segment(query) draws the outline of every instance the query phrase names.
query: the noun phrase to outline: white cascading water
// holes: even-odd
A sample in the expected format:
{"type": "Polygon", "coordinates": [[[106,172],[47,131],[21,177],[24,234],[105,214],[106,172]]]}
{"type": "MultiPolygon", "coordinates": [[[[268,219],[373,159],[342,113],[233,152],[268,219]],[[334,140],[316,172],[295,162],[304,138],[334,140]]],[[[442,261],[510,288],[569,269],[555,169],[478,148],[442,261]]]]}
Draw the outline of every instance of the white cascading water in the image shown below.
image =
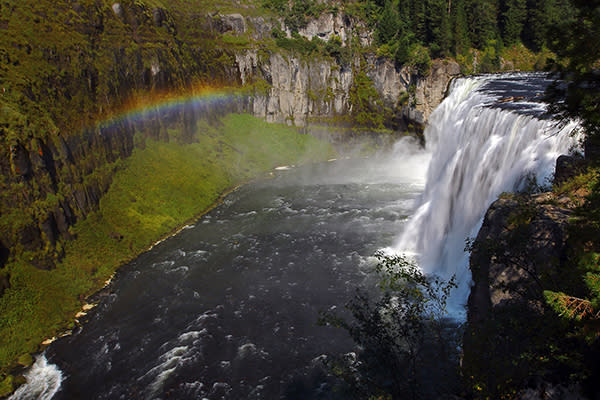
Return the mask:
{"type": "MultiPolygon", "coordinates": [[[[471,277],[468,265],[468,253],[464,251],[466,238],[475,238],[487,209],[501,193],[522,189],[527,183],[527,177],[533,175],[540,184],[547,183],[553,173],[557,157],[568,152],[578,141],[570,134],[576,126],[572,123],[561,127],[554,121],[490,106],[500,100],[487,91],[478,89],[495,78],[495,76],[463,78],[455,81],[448,96],[432,114],[425,132],[427,151],[431,153],[431,160],[428,168],[426,186],[414,213],[394,247],[394,252],[415,254],[422,269],[427,273],[433,273],[448,278],[455,274],[459,286],[450,301],[449,310],[452,316],[462,320],[465,315],[464,307],[470,290],[471,277]]],[[[524,103],[523,106],[536,106],[539,115],[542,111],[540,103],[524,103]]]]}
{"type": "Polygon", "coordinates": [[[20,387],[8,400],[50,400],[60,389],[63,378],[62,373],[55,364],[49,364],[44,354],[37,356],[35,362],[25,375],[27,384],[20,387]]]}

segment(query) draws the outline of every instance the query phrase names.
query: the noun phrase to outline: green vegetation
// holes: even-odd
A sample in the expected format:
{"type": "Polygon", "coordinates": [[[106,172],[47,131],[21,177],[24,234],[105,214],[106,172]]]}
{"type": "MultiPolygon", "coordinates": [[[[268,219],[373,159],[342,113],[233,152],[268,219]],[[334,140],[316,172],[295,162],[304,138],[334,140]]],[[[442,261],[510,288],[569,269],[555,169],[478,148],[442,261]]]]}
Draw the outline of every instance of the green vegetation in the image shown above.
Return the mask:
{"type": "Polygon", "coordinates": [[[560,316],[579,322],[574,325],[580,329],[578,334],[587,338],[591,343],[598,340],[600,333],[600,247],[597,242],[600,235],[600,183],[598,165],[600,157],[600,76],[598,70],[600,59],[600,1],[596,0],[589,1],[571,0],[576,10],[575,19],[565,21],[550,36],[552,40],[551,47],[556,52],[559,62],[554,64],[557,69],[557,76],[563,82],[557,82],[547,91],[547,99],[551,101],[549,111],[560,119],[575,118],[580,120],[585,139],[586,159],[590,167],[587,172],[572,180],[569,184],[572,188],[583,187],[587,194],[585,201],[577,210],[576,217],[572,222],[571,231],[574,238],[573,249],[573,273],[568,282],[578,282],[570,287],[567,283],[561,290],[548,290],[544,293],[548,302],[560,316]]]}
{"type": "Polygon", "coordinates": [[[321,2],[314,0],[293,0],[289,2],[286,0],[262,0],[262,6],[273,11],[277,14],[284,17],[284,23],[292,32],[296,32],[300,29],[306,27],[310,19],[314,19],[318,17],[323,13],[328,12],[336,13],[338,9],[334,6],[330,6],[325,2],[321,2]]]}
{"type": "Polygon", "coordinates": [[[559,290],[554,289],[544,291],[544,295],[548,303],[558,315],[573,322],[571,334],[586,339],[591,345],[600,335],[600,247],[597,240],[600,235],[600,170],[595,167],[574,178],[555,190],[560,193],[568,194],[573,193],[586,193],[585,199],[577,209],[575,217],[571,220],[570,229],[572,240],[572,268],[569,277],[559,290]]]}
{"type": "MultiPolygon", "coordinates": [[[[427,0],[369,0],[359,2],[361,15],[375,30],[376,44],[381,47],[385,46],[390,51],[397,62],[404,64],[411,61],[410,49],[416,43],[426,47],[433,57],[455,57],[459,60],[472,60],[473,54],[483,52],[480,56],[483,70],[476,72],[500,71],[501,66],[496,57],[505,47],[524,46],[534,52],[542,52],[549,45],[546,34],[560,21],[572,18],[573,8],[564,0],[427,0]],[[490,45],[494,48],[495,54],[490,54],[490,45]]],[[[544,67],[530,62],[525,69],[544,67]]],[[[467,63],[463,63],[463,67],[471,67],[467,63]]]]}
{"type": "Polygon", "coordinates": [[[379,296],[359,291],[346,306],[354,318],[349,321],[332,312],[321,313],[320,324],[337,326],[346,330],[361,349],[356,360],[350,364],[344,359],[336,360],[332,363],[333,371],[347,383],[348,398],[365,399],[377,398],[408,399],[433,398],[455,392],[459,386],[457,345],[460,341],[460,329],[454,324],[445,320],[446,304],[449,294],[456,285],[454,277],[447,281],[437,277],[427,276],[412,262],[403,256],[390,256],[379,252],[375,254],[378,261],[374,271],[379,275],[381,292],[379,296]]]}
{"type": "Polygon", "coordinates": [[[558,61],[552,65],[557,69],[557,77],[567,84],[557,83],[551,87],[547,95],[550,106],[550,112],[562,119],[569,118],[576,118],[581,120],[587,142],[586,151],[586,156],[591,156],[597,160],[600,159],[599,147],[600,143],[600,74],[598,70],[600,66],[600,0],[571,0],[577,11],[574,19],[562,22],[556,29],[551,32],[551,49],[556,53],[558,61]]]}
{"type": "Polygon", "coordinates": [[[0,299],[0,377],[7,386],[6,374],[16,358],[37,350],[41,341],[68,328],[85,297],[99,289],[118,267],[147,248],[158,238],[165,236],[187,221],[191,220],[215,203],[223,192],[280,164],[322,161],[332,156],[332,148],[310,136],[298,133],[295,128],[271,124],[247,115],[230,114],[214,124],[199,122],[194,143],[184,145],[147,139],[143,149],[139,148],[126,160],[119,161],[112,185],[100,201],[100,209],[75,225],[72,233],[78,238],[64,243],[65,256],[55,269],[48,271],[37,269],[24,260],[8,265],[11,275],[11,286],[0,299]]]}
{"type": "Polygon", "coordinates": [[[373,82],[362,69],[356,76],[349,93],[349,100],[351,107],[351,113],[353,122],[359,125],[377,128],[383,128],[384,117],[383,110],[383,105],[375,88],[373,82]]]}

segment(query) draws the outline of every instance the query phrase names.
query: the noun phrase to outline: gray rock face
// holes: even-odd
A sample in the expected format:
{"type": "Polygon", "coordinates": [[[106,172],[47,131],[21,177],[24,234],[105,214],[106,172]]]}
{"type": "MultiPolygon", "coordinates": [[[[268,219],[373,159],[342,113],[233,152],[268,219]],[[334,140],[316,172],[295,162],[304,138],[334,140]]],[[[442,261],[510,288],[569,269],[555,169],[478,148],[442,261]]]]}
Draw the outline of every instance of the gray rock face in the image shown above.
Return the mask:
{"type": "Polygon", "coordinates": [[[261,64],[255,52],[249,52],[236,57],[242,82],[246,82],[252,74],[258,74],[271,84],[266,93],[256,93],[253,104],[253,111],[255,115],[265,118],[268,122],[287,123],[297,125],[305,125],[310,117],[331,116],[338,115],[346,112],[348,105],[348,95],[352,79],[352,69],[343,69],[333,62],[323,60],[316,62],[311,62],[294,57],[286,57],[279,53],[271,54],[266,62],[261,64]]]}
{"type": "Polygon", "coordinates": [[[426,122],[433,111],[442,101],[446,94],[450,80],[454,77],[460,75],[460,67],[456,62],[452,61],[443,60],[433,62],[430,75],[422,79],[416,79],[416,91],[415,95],[416,105],[414,108],[422,113],[424,119],[426,122]]]}
{"type": "MultiPolygon", "coordinates": [[[[361,22],[355,21],[351,21],[351,19],[340,14],[335,14],[329,12],[321,14],[317,19],[310,20],[306,26],[297,32],[311,41],[315,37],[328,41],[334,35],[341,39],[342,43],[346,43],[347,39],[355,35],[359,38],[361,45],[366,47],[372,44],[372,33],[361,22]]],[[[291,35],[291,33],[288,29],[286,34],[291,35]]]]}
{"type": "MultiPolygon", "coordinates": [[[[309,60],[280,53],[273,53],[266,59],[261,60],[255,50],[235,54],[241,82],[244,84],[259,76],[271,85],[265,93],[257,93],[254,100],[253,111],[256,116],[265,118],[268,122],[285,123],[303,126],[312,118],[331,117],[347,114],[350,110],[349,93],[358,69],[355,65],[344,67],[329,59],[319,59],[309,60]]],[[[425,78],[418,77],[407,67],[398,68],[389,60],[372,57],[368,61],[367,74],[372,80],[377,91],[387,107],[394,109],[399,106],[399,100],[409,92],[412,85],[416,88],[414,106],[406,106],[401,110],[404,116],[419,124],[424,124],[433,110],[443,99],[449,82],[460,73],[458,63],[435,61],[431,75],[425,78]]]]}
{"type": "MultiPolygon", "coordinates": [[[[257,93],[253,107],[254,114],[271,122],[305,125],[312,118],[333,117],[350,112],[349,92],[355,77],[360,68],[359,60],[354,60],[351,65],[341,66],[331,59],[317,57],[309,59],[282,52],[275,52],[260,58],[256,50],[246,50],[235,55],[240,81],[245,84],[257,78],[264,79],[270,86],[266,93],[257,93]]],[[[409,66],[398,67],[390,60],[373,56],[367,58],[367,73],[387,108],[400,110],[401,116],[423,126],[434,108],[443,100],[451,78],[461,75],[459,65],[452,61],[434,61],[428,77],[419,77],[409,66]],[[399,99],[405,99],[408,92],[413,92],[410,104],[399,105],[399,99]]],[[[319,18],[312,20],[297,33],[311,40],[315,37],[327,41],[335,35],[341,39],[343,47],[355,35],[364,47],[372,44],[372,33],[364,26],[341,14],[323,13],[319,18]]],[[[244,17],[238,14],[214,16],[219,22],[220,30],[232,30],[239,33],[248,29],[257,39],[270,36],[274,24],[261,17],[244,17]]],[[[291,34],[288,28],[286,32],[289,38],[291,34]]],[[[282,22],[280,28],[286,29],[282,22]]]]}
{"type": "Polygon", "coordinates": [[[232,31],[236,33],[242,33],[246,32],[247,26],[246,28],[246,23],[245,19],[241,14],[235,13],[236,14],[220,15],[222,20],[225,31],[232,31]]]}
{"type": "Polygon", "coordinates": [[[552,335],[564,335],[560,321],[544,302],[543,290],[557,290],[564,281],[567,272],[572,266],[569,261],[568,222],[573,213],[571,209],[558,206],[551,192],[532,196],[520,195],[505,196],[493,203],[487,211],[483,224],[473,245],[470,262],[473,279],[473,285],[468,302],[467,322],[464,336],[462,365],[463,375],[479,385],[483,385],[491,398],[498,398],[507,390],[514,391],[516,399],[566,398],[580,399],[577,388],[563,387],[556,380],[546,381],[552,373],[545,370],[556,371],[559,367],[542,363],[537,355],[547,353],[552,335]]]}
{"type": "Polygon", "coordinates": [[[508,305],[521,304],[525,307],[540,307],[534,303],[543,301],[539,279],[540,275],[551,275],[563,268],[566,259],[567,223],[573,212],[569,209],[545,203],[549,200],[549,194],[541,194],[526,200],[516,197],[499,199],[491,205],[487,212],[482,226],[475,241],[471,257],[471,267],[474,282],[468,304],[469,311],[468,322],[475,324],[488,318],[498,309],[508,305]]]}

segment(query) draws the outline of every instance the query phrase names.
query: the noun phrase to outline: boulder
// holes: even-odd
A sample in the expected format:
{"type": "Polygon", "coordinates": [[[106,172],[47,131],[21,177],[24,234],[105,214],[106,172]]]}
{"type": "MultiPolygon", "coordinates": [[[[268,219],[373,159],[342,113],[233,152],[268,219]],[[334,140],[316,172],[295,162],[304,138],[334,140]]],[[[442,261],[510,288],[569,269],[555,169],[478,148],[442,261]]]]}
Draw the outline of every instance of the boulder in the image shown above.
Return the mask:
{"type": "Polygon", "coordinates": [[[230,14],[219,15],[221,22],[222,29],[220,30],[223,32],[227,32],[242,33],[246,32],[247,26],[246,28],[246,23],[245,19],[242,15],[238,13],[230,14]]]}
{"type": "Polygon", "coordinates": [[[573,156],[566,155],[562,155],[557,158],[553,183],[555,185],[560,185],[570,179],[578,175],[582,172],[585,162],[584,158],[573,156]]]}

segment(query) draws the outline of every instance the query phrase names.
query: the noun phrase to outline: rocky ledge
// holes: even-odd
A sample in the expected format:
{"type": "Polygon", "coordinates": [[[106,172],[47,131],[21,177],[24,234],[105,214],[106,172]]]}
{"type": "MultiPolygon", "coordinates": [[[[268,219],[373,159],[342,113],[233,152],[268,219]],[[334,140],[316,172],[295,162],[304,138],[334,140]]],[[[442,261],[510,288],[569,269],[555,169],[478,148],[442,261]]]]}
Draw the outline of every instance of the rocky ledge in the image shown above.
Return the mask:
{"type": "MultiPolygon", "coordinates": [[[[494,398],[511,393],[511,398],[524,399],[582,399],[578,385],[565,378],[565,370],[577,369],[564,351],[564,346],[578,346],[577,342],[565,336],[565,324],[547,304],[544,298],[544,290],[563,291],[573,266],[570,221],[574,215],[576,206],[581,202],[585,193],[574,193],[562,196],[550,192],[538,194],[504,194],[489,207],[480,230],[472,246],[470,262],[473,284],[468,303],[468,313],[463,348],[463,374],[475,397],[483,393],[494,398]]],[[[562,157],[558,160],[556,180],[568,179],[579,161],[562,157]]]]}

